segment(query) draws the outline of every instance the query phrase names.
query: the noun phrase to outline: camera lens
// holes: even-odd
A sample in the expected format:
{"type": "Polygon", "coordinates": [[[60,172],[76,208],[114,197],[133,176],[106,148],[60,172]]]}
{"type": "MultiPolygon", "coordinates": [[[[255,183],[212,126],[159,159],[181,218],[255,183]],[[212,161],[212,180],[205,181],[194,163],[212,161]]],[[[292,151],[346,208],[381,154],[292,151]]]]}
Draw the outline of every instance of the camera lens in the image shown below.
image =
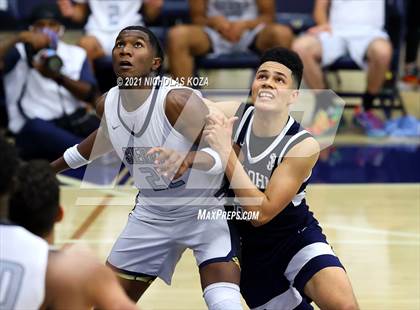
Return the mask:
{"type": "Polygon", "coordinates": [[[63,63],[60,57],[56,55],[52,56],[51,56],[46,59],[46,64],[48,68],[52,71],[56,72],[60,72],[61,67],[62,69],[63,63]]]}

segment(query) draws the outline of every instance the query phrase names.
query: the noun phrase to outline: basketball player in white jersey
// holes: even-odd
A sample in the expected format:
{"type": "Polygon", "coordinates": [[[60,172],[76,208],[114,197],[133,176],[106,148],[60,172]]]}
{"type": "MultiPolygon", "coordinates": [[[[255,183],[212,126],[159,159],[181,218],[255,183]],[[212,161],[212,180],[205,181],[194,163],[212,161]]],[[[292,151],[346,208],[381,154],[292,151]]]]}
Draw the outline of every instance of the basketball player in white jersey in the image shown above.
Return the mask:
{"type": "MultiPolygon", "coordinates": [[[[197,221],[198,209],[218,210],[223,208],[223,201],[215,199],[221,175],[214,175],[193,169],[188,169],[182,178],[175,180],[160,176],[155,167],[155,158],[147,153],[153,148],[162,146],[175,149],[180,152],[188,152],[199,139],[208,110],[199,95],[189,88],[177,85],[173,80],[164,77],[159,84],[147,85],[144,81],[149,77],[155,77],[163,61],[163,52],[154,34],[146,28],[138,26],[124,28],[117,37],[113,51],[113,64],[115,73],[121,78],[121,86],[110,89],[98,103],[97,110],[103,120],[102,125],[95,133],[78,145],[66,151],[61,158],[52,163],[55,170],[60,171],[70,167],[75,168],[113,148],[131,173],[137,187],[141,189],[136,199],[136,205],[129,216],[127,224],[110,253],[107,262],[120,276],[121,283],[132,300],[137,301],[157,276],[170,285],[175,266],[186,248],[193,250],[199,270],[206,303],[210,309],[241,309],[239,286],[239,268],[235,262],[237,245],[232,231],[226,221],[197,221]],[[124,89],[136,77],[142,81],[139,85],[124,89]],[[100,150],[93,150],[94,143],[100,143],[100,150]]],[[[194,160],[212,163],[201,168],[210,169],[216,161],[208,150],[194,160]]]]}
{"type": "Polygon", "coordinates": [[[124,293],[115,276],[110,269],[104,266],[86,249],[74,248],[58,251],[49,251],[48,243],[43,239],[31,233],[17,223],[8,220],[8,212],[9,208],[8,197],[12,191],[12,187],[17,188],[17,192],[12,194],[13,208],[21,208],[30,212],[26,215],[33,220],[24,219],[24,224],[50,241],[52,240],[53,226],[57,216],[59,196],[58,182],[47,162],[36,161],[20,166],[17,181],[12,184],[17,171],[18,159],[16,150],[0,136],[0,160],[2,164],[0,168],[0,289],[0,309],[90,309],[94,306],[109,310],[119,309],[136,310],[135,306],[124,293]],[[36,214],[30,214],[33,205],[36,210],[36,214]],[[45,209],[38,207],[43,205],[45,209]]]}
{"type": "Polygon", "coordinates": [[[261,52],[271,47],[278,46],[290,47],[294,32],[287,26],[274,23],[275,5],[275,0],[189,0],[192,24],[177,25],[169,30],[168,37],[168,54],[172,76],[179,78],[187,78],[193,75],[194,63],[194,57],[211,53],[212,56],[248,51],[261,52]]]}
{"type": "Polygon", "coordinates": [[[44,299],[45,293],[45,276],[47,267],[48,251],[48,244],[40,238],[30,233],[23,228],[12,224],[8,219],[8,207],[10,195],[16,186],[15,176],[18,169],[19,161],[17,150],[0,135],[0,206],[0,291],[7,293],[2,293],[0,303],[2,309],[36,309],[40,307],[44,299]],[[31,252],[31,256],[26,254],[31,252]]]}
{"type": "MultiPolygon", "coordinates": [[[[302,75],[303,65],[297,54],[287,49],[275,48],[264,52],[252,86],[252,104],[243,104],[231,102],[208,103],[226,113],[230,119],[214,114],[208,117],[209,124],[202,133],[213,149],[219,153],[227,177],[234,192],[236,207],[240,210],[259,212],[258,220],[236,222],[241,239],[241,293],[251,309],[313,309],[309,302],[313,301],[322,309],[358,309],[350,282],[341,263],[328,244],[320,226],[306,203],[306,188],[313,168],[318,158],[319,146],[315,139],[289,115],[289,106],[298,98],[298,90],[302,75]],[[237,117],[241,118],[232,129],[237,117]]],[[[167,172],[164,162],[161,171],[167,172]]]]}
{"type": "Polygon", "coordinates": [[[147,20],[154,20],[159,14],[164,0],[75,0],[73,4],[71,0],[58,0],[58,4],[64,17],[66,17],[77,23],[83,23],[87,17],[87,22],[85,26],[86,35],[80,39],[79,45],[87,51],[89,59],[92,60],[107,55],[111,55],[114,42],[119,31],[125,27],[131,25],[144,25],[144,19],[140,11],[141,10],[147,20]]]}

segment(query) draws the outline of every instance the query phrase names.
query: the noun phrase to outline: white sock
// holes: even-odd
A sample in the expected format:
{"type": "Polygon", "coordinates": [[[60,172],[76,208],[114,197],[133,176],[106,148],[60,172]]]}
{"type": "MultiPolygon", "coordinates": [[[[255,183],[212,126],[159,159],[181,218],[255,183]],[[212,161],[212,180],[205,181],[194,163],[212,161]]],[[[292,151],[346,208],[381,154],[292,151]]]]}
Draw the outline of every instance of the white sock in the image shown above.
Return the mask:
{"type": "Polygon", "coordinates": [[[240,290],[238,285],[233,283],[225,282],[218,282],[207,286],[204,290],[203,296],[205,300],[209,310],[243,310],[241,303],[240,296],[240,290]]]}

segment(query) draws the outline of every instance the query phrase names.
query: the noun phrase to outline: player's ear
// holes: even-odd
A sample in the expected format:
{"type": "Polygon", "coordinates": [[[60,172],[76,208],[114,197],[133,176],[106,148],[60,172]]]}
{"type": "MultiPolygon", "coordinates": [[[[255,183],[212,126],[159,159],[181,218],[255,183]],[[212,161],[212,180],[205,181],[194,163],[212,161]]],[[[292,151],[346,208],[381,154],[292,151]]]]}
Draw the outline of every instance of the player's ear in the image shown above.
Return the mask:
{"type": "Polygon", "coordinates": [[[55,219],[55,223],[57,223],[61,221],[63,219],[64,213],[63,207],[60,204],[58,207],[58,211],[55,219]]]}
{"type": "Polygon", "coordinates": [[[154,58],[153,59],[152,66],[152,70],[155,71],[157,71],[162,65],[162,59],[160,57],[156,57],[154,58]]]}
{"type": "Polygon", "coordinates": [[[290,105],[296,102],[298,98],[299,94],[299,90],[295,89],[291,91],[289,99],[288,105],[290,105]]]}

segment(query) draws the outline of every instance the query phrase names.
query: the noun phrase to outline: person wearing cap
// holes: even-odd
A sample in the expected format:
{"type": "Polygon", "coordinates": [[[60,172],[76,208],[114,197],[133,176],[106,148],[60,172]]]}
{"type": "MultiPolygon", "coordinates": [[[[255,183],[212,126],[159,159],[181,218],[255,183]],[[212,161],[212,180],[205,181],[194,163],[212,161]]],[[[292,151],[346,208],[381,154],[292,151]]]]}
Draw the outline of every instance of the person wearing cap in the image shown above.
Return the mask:
{"type": "Polygon", "coordinates": [[[53,159],[70,146],[80,141],[98,127],[99,121],[96,116],[87,113],[86,103],[94,102],[97,93],[96,82],[89,64],[85,50],[77,46],[65,43],[60,39],[64,32],[64,27],[61,23],[61,15],[57,5],[45,5],[36,6],[31,15],[29,30],[21,32],[0,44],[0,61],[3,65],[4,83],[9,122],[8,126],[10,131],[16,136],[16,143],[21,152],[21,156],[26,159],[37,158],[53,159]]]}

